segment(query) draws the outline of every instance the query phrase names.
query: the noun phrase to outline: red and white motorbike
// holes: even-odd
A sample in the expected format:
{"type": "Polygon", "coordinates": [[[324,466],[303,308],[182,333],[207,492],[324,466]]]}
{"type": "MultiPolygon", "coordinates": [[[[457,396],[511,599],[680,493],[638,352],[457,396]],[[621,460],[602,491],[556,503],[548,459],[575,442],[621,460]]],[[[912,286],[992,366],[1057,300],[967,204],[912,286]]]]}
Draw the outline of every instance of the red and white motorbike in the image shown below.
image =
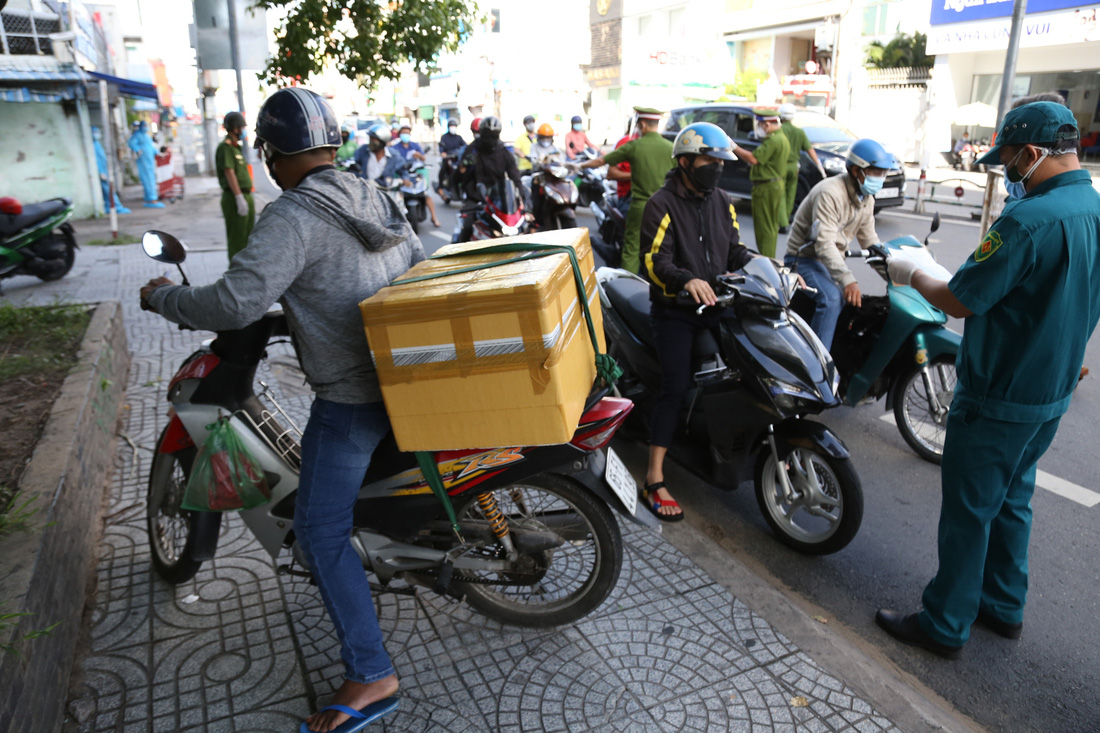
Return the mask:
{"type": "MultiPolygon", "coordinates": [[[[412,593],[417,585],[463,599],[484,614],[505,623],[531,627],[557,626],[578,620],[599,606],[613,589],[622,567],[623,547],[615,512],[649,528],[657,522],[637,501],[637,485],[608,444],[634,405],[628,400],[612,398],[603,390],[592,393],[573,439],[568,444],[441,452],[434,454],[438,469],[457,514],[462,536],[457,537],[439,500],[433,495],[413,454],[399,452],[392,434],[375,451],[355,508],[355,527],[351,540],[364,565],[381,583],[375,590],[412,593]]],[[[301,432],[264,384],[258,396],[253,387],[257,369],[272,339],[289,334],[282,312],[272,312],[241,330],[222,332],[184,360],[168,387],[171,419],[157,441],[148,483],[147,520],[154,567],[171,584],[192,579],[204,562],[215,557],[222,514],[184,510],[180,503],[198,451],[213,424],[224,415],[263,470],[272,494],[269,503],[239,513],[246,526],[274,559],[288,547],[294,560],[277,568],[281,574],[309,575],[309,570],[296,544],[293,529],[294,504],[299,477],[301,432]]],[[[153,259],[178,265],[187,255],[183,244],[167,233],[151,231],[144,234],[143,247],[153,259]]]]}

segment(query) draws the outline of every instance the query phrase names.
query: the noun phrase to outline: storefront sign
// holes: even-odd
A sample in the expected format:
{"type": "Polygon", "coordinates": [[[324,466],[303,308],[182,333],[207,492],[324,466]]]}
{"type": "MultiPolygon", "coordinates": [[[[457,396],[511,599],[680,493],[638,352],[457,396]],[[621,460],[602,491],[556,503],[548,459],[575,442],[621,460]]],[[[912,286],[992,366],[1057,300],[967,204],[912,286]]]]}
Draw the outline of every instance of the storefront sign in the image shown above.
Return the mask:
{"type": "MultiPolygon", "coordinates": [[[[930,23],[932,26],[996,18],[1009,18],[1012,14],[1014,5],[1013,0],[932,0],[930,23]]],[[[1026,9],[1028,15],[1090,5],[1079,0],[1029,0],[1026,9]]]]}
{"type": "Polygon", "coordinates": [[[591,67],[585,70],[586,81],[593,87],[599,87],[618,86],[621,82],[621,66],[608,66],[606,67],[591,67]]]}
{"type": "MultiPolygon", "coordinates": [[[[1026,16],[1022,25],[1020,47],[1034,47],[1055,46],[1100,40],[1100,5],[1075,10],[1044,14],[1036,17],[1026,16]]],[[[934,55],[995,50],[1003,51],[1007,46],[1010,34],[1011,18],[1003,18],[930,28],[927,43],[927,54],[934,55]]]]}

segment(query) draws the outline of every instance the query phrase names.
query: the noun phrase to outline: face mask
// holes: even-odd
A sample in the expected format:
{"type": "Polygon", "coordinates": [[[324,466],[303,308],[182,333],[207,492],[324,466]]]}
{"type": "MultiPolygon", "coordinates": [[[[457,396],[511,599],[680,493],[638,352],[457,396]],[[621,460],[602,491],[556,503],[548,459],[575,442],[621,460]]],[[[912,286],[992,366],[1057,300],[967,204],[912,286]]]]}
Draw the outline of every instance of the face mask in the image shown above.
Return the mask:
{"type": "Polygon", "coordinates": [[[535,124],[533,123],[525,123],[525,128],[528,133],[530,133],[534,132],[535,128],[535,124]]]}
{"type": "Polygon", "coordinates": [[[1022,199],[1026,194],[1026,189],[1025,182],[1049,154],[1049,150],[1044,149],[1042,154],[1026,173],[1021,175],[1015,166],[1016,162],[1022,154],[1026,148],[1022,148],[1020,151],[1005,168],[1004,175],[1004,183],[1005,189],[1011,199],[1022,199]]]}
{"type": "Polygon", "coordinates": [[[581,123],[577,123],[572,126],[574,131],[579,131],[583,130],[583,124],[581,123]]]}
{"type": "Polygon", "coordinates": [[[716,187],[721,176],[724,165],[720,162],[706,164],[688,169],[688,177],[693,186],[702,193],[708,193],[716,187]]]}
{"type": "Polygon", "coordinates": [[[879,177],[870,176],[865,174],[865,179],[860,185],[860,189],[862,194],[873,196],[880,192],[883,186],[885,180],[885,176],[879,177]]]}
{"type": "Polygon", "coordinates": [[[349,140],[349,136],[350,137],[348,133],[342,133],[341,136],[343,142],[345,143],[349,140]]]}
{"type": "Polygon", "coordinates": [[[401,133],[399,137],[401,143],[407,144],[411,141],[411,136],[405,133],[401,133]]]}
{"type": "Polygon", "coordinates": [[[376,152],[384,147],[384,143],[379,140],[372,138],[368,143],[368,149],[372,152],[376,152]]]}
{"type": "Polygon", "coordinates": [[[758,138],[766,138],[768,135],[767,126],[763,123],[758,123],[755,127],[755,131],[758,138]]]}
{"type": "Polygon", "coordinates": [[[451,125],[447,127],[450,134],[456,134],[457,129],[457,125],[451,125]]]}

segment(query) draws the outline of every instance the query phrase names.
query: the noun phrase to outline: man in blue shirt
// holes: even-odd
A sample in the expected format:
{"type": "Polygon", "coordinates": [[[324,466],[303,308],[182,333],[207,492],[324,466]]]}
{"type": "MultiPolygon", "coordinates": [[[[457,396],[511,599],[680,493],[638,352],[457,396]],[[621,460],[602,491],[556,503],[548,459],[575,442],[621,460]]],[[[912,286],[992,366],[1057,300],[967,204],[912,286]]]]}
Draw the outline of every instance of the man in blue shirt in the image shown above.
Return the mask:
{"type": "MultiPolygon", "coordinates": [[[[392,150],[402,156],[407,163],[411,175],[415,175],[416,170],[420,168],[426,168],[426,159],[421,146],[411,140],[411,126],[403,125],[399,131],[399,141],[393,146],[392,150]],[[422,165],[412,164],[413,160],[419,161],[422,165]]],[[[425,193],[425,199],[433,226],[438,228],[440,224],[436,215],[433,199],[425,193]]]]}
{"type": "Polygon", "coordinates": [[[948,417],[942,464],[942,501],[938,535],[939,570],[923,593],[923,611],[911,615],[880,609],[875,621],[895,638],[948,658],[958,657],[974,621],[1011,640],[1020,637],[1027,586],[1028,547],[1037,462],[1052,442],[1061,416],[1068,409],[1088,341],[1100,317],[1100,197],[1076,157],[1079,132],[1073,115],[1065,106],[1037,101],[1007,113],[992,148],[978,164],[1003,164],[1009,203],[971,256],[948,283],[932,278],[910,262],[893,258],[888,264],[892,281],[913,287],[934,305],[966,322],[957,362],[958,382],[948,417]]]}

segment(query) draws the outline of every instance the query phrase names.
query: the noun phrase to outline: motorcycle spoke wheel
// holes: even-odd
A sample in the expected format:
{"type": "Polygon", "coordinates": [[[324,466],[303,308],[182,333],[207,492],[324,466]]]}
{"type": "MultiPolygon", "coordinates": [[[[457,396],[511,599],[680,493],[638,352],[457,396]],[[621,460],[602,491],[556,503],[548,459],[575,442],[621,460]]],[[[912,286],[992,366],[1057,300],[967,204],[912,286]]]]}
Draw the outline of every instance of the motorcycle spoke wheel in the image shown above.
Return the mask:
{"type": "Polygon", "coordinates": [[[898,380],[893,400],[896,423],[903,438],[921,458],[938,465],[941,461],[946,431],[947,416],[952,402],[957,380],[953,357],[938,357],[929,365],[928,374],[931,389],[925,382],[923,371],[916,367],[898,380]]]}
{"type": "MultiPolygon", "coordinates": [[[[177,584],[191,580],[203,563],[192,558],[199,513],[181,509],[185,488],[195,454],[195,449],[191,448],[172,453],[155,452],[150,471],[146,508],[147,526],[153,565],[158,574],[170,583],[177,584]]],[[[220,515],[212,515],[213,521],[220,522],[220,515]]],[[[156,442],[159,447],[163,437],[156,442]]]]}
{"type": "MultiPolygon", "coordinates": [[[[535,628],[557,626],[573,622],[587,615],[605,600],[617,581],[623,558],[621,534],[611,510],[601,501],[564,477],[543,474],[494,492],[498,507],[512,529],[557,533],[562,541],[557,547],[519,554],[510,572],[456,570],[455,579],[471,606],[502,623],[535,628]]],[[[485,520],[473,495],[458,508],[459,520],[485,520]]],[[[507,556],[501,544],[495,543],[473,551],[468,556],[499,560],[507,556]]]]}
{"type": "Polygon", "coordinates": [[[792,451],[785,460],[777,463],[770,451],[763,454],[757,466],[756,487],[758,504],[766,521],[784,544],[806,554],[828,554],[846,547],[857,533],[862,520],[863,500],[861,486],[849,459],[838,459],[814,449],[799,448],[792,451]]]}

